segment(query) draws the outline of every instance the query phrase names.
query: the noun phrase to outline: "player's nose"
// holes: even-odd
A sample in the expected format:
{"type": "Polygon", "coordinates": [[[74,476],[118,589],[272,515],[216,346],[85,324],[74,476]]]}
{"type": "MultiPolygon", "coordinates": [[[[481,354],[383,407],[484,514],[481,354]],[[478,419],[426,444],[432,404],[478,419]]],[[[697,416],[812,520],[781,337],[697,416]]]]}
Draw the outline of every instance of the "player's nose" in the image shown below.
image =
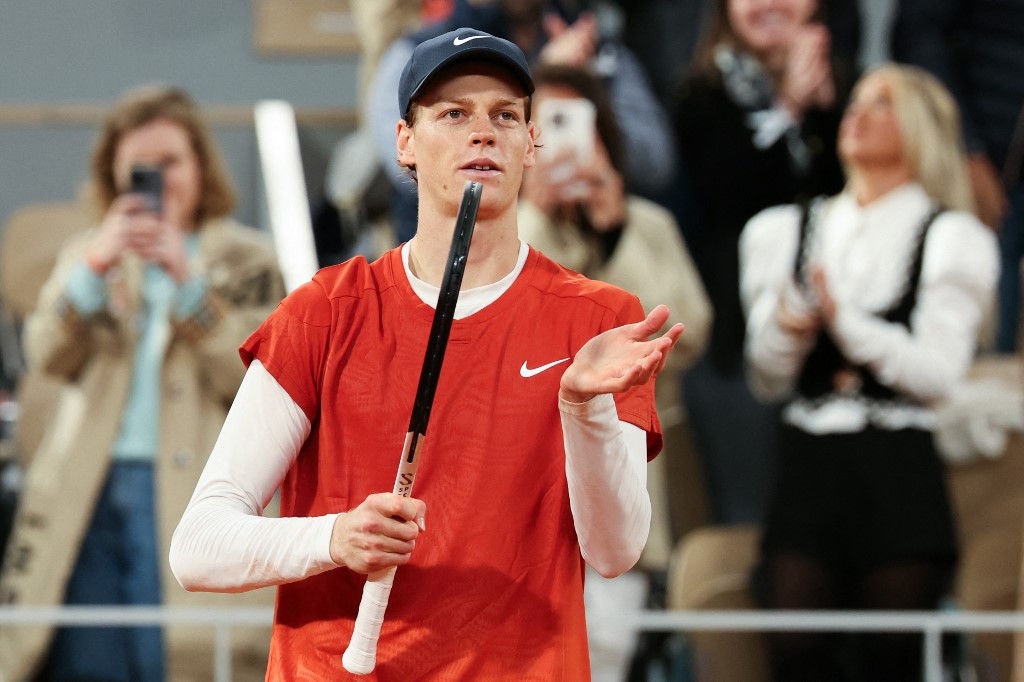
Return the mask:
{"type": "Polygon", "coordinates": [[[473,145],[490,146],[494,146],[496,138],[492,123],[488,122],[481,122],[476,124],[471,135],[471,141],[473,145]]]}

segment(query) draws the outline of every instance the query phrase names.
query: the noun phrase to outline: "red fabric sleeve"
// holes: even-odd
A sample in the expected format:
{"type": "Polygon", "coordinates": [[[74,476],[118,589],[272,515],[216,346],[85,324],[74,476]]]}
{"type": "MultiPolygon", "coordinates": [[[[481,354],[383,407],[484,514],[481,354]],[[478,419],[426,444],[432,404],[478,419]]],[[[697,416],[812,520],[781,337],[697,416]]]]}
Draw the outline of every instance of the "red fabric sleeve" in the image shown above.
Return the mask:
{"type": "Polygon", "coordinates": [[[290,294],[264,322],[240,347],[239,354],[247,367],[253,359],[258,359],[305,413],[312,424],[319,415],[319,398],[331,329],[332,311],[330,302],[321,285],[313,280],[290,294]]]}

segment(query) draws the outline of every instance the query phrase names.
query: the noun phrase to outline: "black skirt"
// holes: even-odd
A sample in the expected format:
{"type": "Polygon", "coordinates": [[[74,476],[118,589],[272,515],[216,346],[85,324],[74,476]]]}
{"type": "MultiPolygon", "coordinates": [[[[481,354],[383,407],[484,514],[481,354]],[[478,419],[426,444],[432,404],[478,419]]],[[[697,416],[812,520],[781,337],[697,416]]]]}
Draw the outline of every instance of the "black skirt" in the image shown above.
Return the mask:
{"type": "Polygon", "coordinates": [[[942,462],[935,449],[931,432],[918,429],[888,430],[871,427],[857,433],[813,435],[785,423],[780,431],[776,481],[766,515],[762,545],[763,558],[791,550],[817,559],[836,571],[865,571],[877,566],[905,560],[924,561],[951,566],[956,562],[956,535],[942,462]]]}

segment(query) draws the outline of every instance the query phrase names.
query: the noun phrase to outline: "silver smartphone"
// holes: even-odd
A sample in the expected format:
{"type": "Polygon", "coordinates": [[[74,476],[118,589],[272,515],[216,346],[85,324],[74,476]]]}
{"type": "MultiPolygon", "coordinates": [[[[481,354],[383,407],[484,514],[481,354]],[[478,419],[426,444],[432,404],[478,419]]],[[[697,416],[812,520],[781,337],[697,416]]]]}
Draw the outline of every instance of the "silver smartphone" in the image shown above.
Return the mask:
{"type": "Polygon", "coordinates": [[[565,149],[569,149],[575,162],[580,165],[587,165],[593,160],[596,110],[594,105],[590,100],[582,98],[549,98],[541,101],[538,106],[539,143],[543,153],[557,153],[565,149]]]}

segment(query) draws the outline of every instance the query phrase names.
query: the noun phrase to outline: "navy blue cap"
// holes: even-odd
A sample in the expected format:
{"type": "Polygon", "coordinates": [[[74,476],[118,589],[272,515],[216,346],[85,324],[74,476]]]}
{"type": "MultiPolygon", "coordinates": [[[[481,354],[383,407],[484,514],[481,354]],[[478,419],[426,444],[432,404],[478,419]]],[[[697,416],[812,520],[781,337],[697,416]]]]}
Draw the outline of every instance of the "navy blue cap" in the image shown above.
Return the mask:
{"type": "Polygon", "coordinates": [[[528,94],[533,94],[534,87],[527,60],[521,49],[512,42],[475,29],[461,28],[425,41],[417,45],[404,69],[399,82],[398,93],[399,109],[403,118],[407,115],[412,102],[422,91],[430,80],[443,68],[464,60],[477,60],[495,62],[507,68],[520,82],[528,94]]]}

